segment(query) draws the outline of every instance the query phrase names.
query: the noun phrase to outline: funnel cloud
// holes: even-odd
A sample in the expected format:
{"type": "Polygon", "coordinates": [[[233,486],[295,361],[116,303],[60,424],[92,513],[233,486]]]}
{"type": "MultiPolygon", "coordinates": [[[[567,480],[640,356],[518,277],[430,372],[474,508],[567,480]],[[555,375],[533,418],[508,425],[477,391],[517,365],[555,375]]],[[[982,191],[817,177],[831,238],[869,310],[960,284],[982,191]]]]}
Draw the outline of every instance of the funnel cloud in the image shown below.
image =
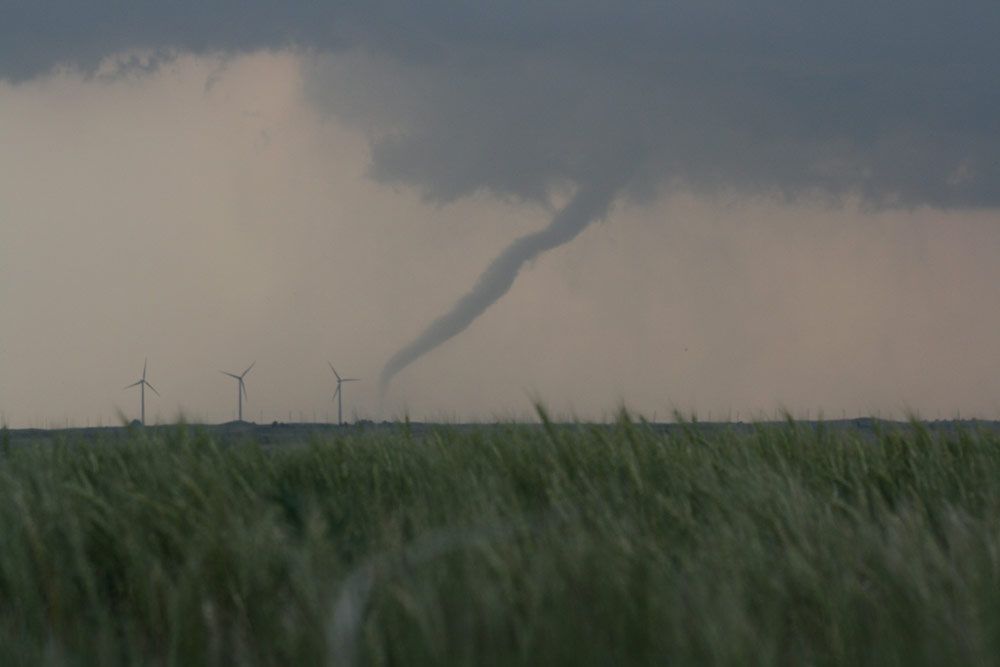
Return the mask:
{"type": "Polygon", "coordinates": [[[607,182],[582,187],[553,218],[550,224],[542,230],[521,237],[508,246],[488,267],[480,276],[472,289],[455,303],[451,309],[431,323],[420,335],[393,355],[385,365],[380,376],[380,392],[384,395],[392,378],[410,364],[464,330],[480,315],[509,290],[521,268],[540,254],[571,241],[591,223],[606,216],[616,194],[617,187],[607,182]]]}

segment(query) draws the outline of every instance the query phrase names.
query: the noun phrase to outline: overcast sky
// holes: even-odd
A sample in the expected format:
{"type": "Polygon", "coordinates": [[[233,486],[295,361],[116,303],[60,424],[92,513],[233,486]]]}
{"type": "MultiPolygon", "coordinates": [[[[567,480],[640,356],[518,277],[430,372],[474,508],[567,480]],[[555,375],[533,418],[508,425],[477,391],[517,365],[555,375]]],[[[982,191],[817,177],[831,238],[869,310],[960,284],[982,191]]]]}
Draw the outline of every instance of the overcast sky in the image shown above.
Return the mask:
{"type": "Polygon", "coordinates": [[[351,417],[461,420],[528,417],[536,397],[561,415],[605,419],[621,402],[651,418],[679,410],[747,419],[786,405],[797,415],[919,412],[926,416],[1000,416],[1000,44],[1000,7],[994,1],[814,4],[786,0],[645,2],[425,3],[124,3],[5,3],[0,11],[0,410],[11,425],[110,422],[139,410],[133,383],[149,357],[149,378],[162,396],[146,395],[149,420],[234,418],[236,384],[217,371],[240,372],[253,361],[246,415],[256,420],[335,418],[329,362],[363,381],[347,386],[344,411],[351,417]],[[390,359],[398,360],[386,394],[380,398],[379,377],[390,359]]]}

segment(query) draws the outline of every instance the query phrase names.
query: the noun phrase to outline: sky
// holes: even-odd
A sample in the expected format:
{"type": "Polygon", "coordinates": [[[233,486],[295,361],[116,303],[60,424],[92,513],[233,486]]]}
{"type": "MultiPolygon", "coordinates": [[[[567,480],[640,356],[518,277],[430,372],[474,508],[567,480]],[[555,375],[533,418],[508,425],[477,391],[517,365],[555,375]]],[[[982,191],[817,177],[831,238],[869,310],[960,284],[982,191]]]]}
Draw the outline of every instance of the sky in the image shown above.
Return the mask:
{"type": "Polygon", "coordinates": [[[801,417],[872,414],[1000,417],[1000,159],[1000,7],[993,2],[819,5],[786,0],[671,2],[404,3],[388,0],[362,3],[8,2],[0,10],[0,412],[11,426],[116,423],[139,412],[136,390],[124,391],[149,359],[148,419],[225,421],[236,417],[236,383],[218,372],[251,370],[245,416],[258,421],[336,419],[330,361],[345,375],[362,378],[344,389],[346,418],[464,420],[531,419],[534,400],[565,418],[609,419],[622,404],[650,418],[667,419],[674,409],[706,418],[761,418],[782,407],[801,417]]]}

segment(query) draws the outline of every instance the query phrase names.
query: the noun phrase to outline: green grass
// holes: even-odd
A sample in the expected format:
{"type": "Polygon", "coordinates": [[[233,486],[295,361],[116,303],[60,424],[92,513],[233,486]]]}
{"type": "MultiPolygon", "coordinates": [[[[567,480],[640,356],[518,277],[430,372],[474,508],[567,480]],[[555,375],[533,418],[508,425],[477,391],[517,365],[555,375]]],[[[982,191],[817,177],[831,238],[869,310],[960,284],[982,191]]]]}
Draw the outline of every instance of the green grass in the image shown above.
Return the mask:
{"type": "Polygon", "coordinates": [[[193,428],[131,431],[127,437],[93,442],[0,447],[0,665],[226,665],[401,664],[994,665],[1000,655],[1000,439],[974,431],[934,434],[918,424],[872,437],[850,430],[824,430],[791,423],[739,432],[688,425],[668,434],[623,418],[614,427],[542,425],[431,429],[416,436],[403,427],[271,448],[248,442],[219,442],[193,428]]]}

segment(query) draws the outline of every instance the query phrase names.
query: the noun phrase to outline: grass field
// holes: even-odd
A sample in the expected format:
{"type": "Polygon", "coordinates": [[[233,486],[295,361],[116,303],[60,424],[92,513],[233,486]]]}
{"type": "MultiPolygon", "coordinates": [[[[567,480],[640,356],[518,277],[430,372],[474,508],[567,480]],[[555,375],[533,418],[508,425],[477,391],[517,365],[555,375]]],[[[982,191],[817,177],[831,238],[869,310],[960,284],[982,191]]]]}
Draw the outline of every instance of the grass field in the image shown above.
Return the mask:
{"type": "Polygon", "coordinates": [[[1000,655],[1000,437],[978,430],[934,432],[917,423],[874,432],[790,423],[735,429],[684,424],[667,432],[622,417],[617,426],[499,425],[476,428],[384,428],[319,435],[280,447],[190,428],[134,429],[105,439],[14,445],[4,433],[0,463],[0,665],[226,665],[406,664],[943,665],[996,664],[1000,655]]]}

